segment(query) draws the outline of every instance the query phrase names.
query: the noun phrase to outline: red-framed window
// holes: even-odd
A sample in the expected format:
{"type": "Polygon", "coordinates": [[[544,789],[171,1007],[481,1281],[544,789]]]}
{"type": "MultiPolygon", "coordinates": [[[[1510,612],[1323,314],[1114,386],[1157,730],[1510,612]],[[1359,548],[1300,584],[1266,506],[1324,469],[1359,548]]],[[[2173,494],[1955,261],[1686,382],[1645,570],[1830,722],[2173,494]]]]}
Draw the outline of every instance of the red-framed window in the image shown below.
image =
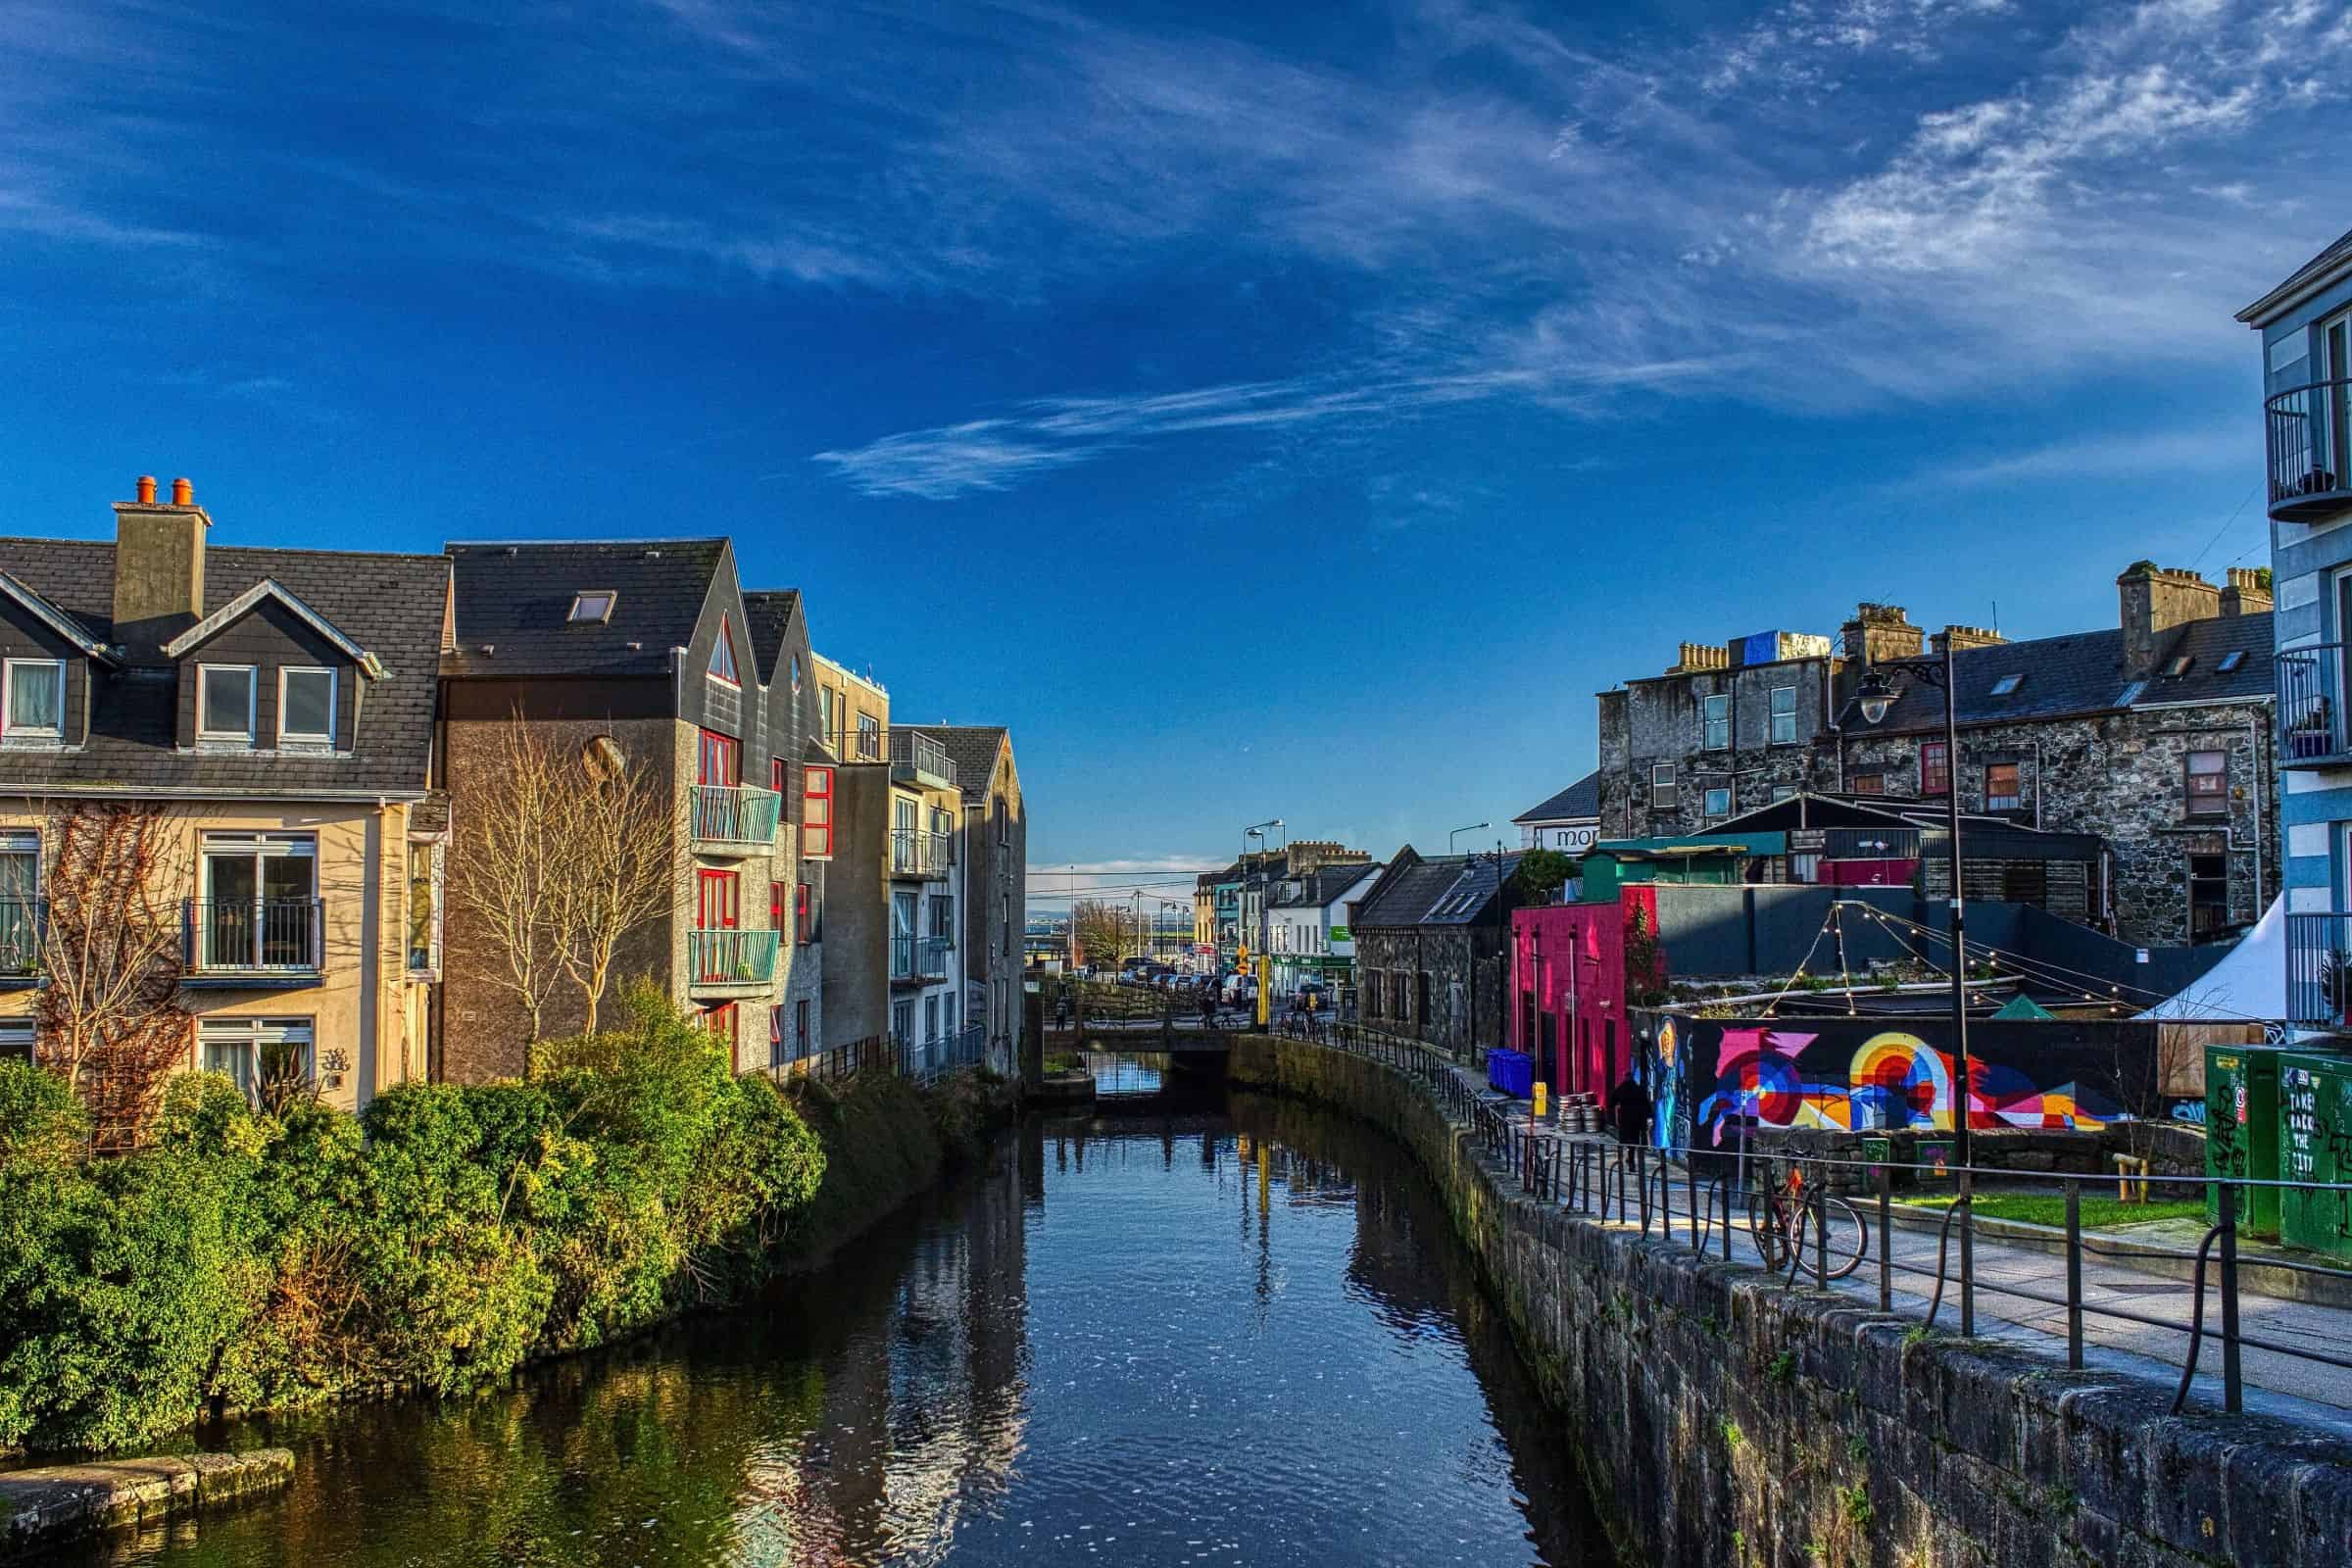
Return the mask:
{"type": "Polygon", "coordinates": [[[738,1008],[735,1003],[727,1002],[704,1007],[699,1018],[706,1030],[728,1047],[731,1057],[738,1039],[738,1008]]]}
{"type": "Polygon", "coordinates": [[[736,738],[703,728],[699,733],[697,784],[738,786],[741,782],[741,743],[736,738]]]}
{"type": "Polygon", "coordinates": [[[780,796],[784,793],[786,777],[786,763],[784,758],[771,758],[771,789],[780,796]]]}
{"type": "Polygon", "coordinates": [[[729,686],[739,686],[738,670],[728,617],[723,614],[713,645],[708,668],[709,676],[729,686]]]}
{"type": "Polygon", "coordinates": [[[795,943],[799,945],[808,945],[815,939],[815,928],[813,891],[810,882],[802,882],[797,885],[794,912],[795,943]]]}
{"type": "Polygon", "coordinates": [[[786,886],[783,882],[770,881],[770,928],[781,932],[784,928],[783,920],[786,886]]]}
{"type": "Polygon", "coordinates": [[[735,870],[702,868],[698,870],[698,930],[733,930],[740,925],[740,879],[735,870]]]}
{"type": "Polygon", "coordinates": [[[1922,744],[1919,757],[1920,776],[1920,793],[1924,796],[1940,796],[1948,793],[1950,786],[1949,757],[1946,741],[1930,741],[1922,744]]]}
{"type": "Polygon", "coordinates": [[[834,852],[834,769],[828,765],[808,764],[804,766],[804,808],[802,831],[802,854],[805,858],[830,859],[834,852]]]}

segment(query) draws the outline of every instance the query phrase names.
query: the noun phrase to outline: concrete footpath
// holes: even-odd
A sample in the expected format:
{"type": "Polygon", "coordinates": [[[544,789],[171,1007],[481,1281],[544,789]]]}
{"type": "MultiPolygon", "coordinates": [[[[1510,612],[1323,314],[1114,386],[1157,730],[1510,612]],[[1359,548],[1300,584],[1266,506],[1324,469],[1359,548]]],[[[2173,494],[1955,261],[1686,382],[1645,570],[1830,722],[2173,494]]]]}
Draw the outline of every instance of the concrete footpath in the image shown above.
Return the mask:
{"type": "MultiPolygon", "coordinates": [[[[2128,1234],[2086,1232],[2082,1268],[2086,1366],[2142,1375],[2176,1388],[2187,1353],[2196,1299],[2192,1284],[2100,1255],[2102,1250],[2128,1251],[2146,1244],[2128,1234]]],[[[2041,1246],[2001,1239],[1979,1228],[1973,1244],[1977,1336],[2065,1358],[2067,1330],[2065,1258],[2041,1246]]],[[[2352,1437],[2352,1369],[2241,1344],[2245,1408],[2352,1437]]],[[[2352,1310],[2256,1294],[2240,1283],[2240,1337],[2352,1361],[2352,1310]]],[[[1891,1299],[1896,1310],[1924,1315],[1937,1281],[1939,1230],[1898,1210],[1891,1233],[1891,1299]]],[[[2189,1406],[2218,1411],[2222,1405],[2221,1298],[2217,1269],[2209,1266],[2205,1295],[2205,1333],[2189,1406]]],[[[1871,1232],[1868,1254],[1852,1275],[1831,1287],[1877,1305],[1880,1239],[1875,1199],[1848,1199],[1871,1232]]],[[[1688,1246],[1690,1230],[1686,1175],[1677,1164],[1663,1216],[1653,1199],[1649,1228],[1688,1246]]],[[[1941,1268],[1945,1282],[1936,1331],[1959,1333],[1959,1242],[1956,1225],[1941,1268]]],[[[1742,1211],[1733,1216],[1731,1261],[1755,1265],[1761,1262],[1742,1211]]],[[[1703,1184],[1698,1204],[1710,1256],[1723,1256],[1722,1217],[1710,1213],[1703,1184]]],[[[1612,1202],[1608,1228],[1640,1232],[1639,1204],[1631,1218],[1617,1218],[1612,1202]]],[[[1588,1140],[1545,1130],[1539,1136],[1570,1146],[1588,1140]]],[[[1800,1271],[1795,1287],[1810,1288],[1811,1274],[1800,1271]]],[[[1524,1106],[1524,1102],[1495,1099],[1496,1105],[1524,1106]]]]}
{"type": "Polygon", "coordinates": [[[90,1461],[0,1472],[0,1558],[30,1557],[39,1546],[57,1540],[155,1522],[283,1488],[291,1481],[295,1459],[287,1448],[261,1448],[240,1452],[191,1453],[121,1460],[90,1461]]]}

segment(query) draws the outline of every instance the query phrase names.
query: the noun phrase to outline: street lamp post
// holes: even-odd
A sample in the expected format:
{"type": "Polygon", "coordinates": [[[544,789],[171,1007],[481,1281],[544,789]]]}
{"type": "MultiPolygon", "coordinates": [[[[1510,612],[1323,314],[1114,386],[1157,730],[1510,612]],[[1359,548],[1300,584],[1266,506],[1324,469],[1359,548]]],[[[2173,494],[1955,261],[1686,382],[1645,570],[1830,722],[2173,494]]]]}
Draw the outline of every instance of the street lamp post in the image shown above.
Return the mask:
{"type": "Polygon", "coordinates": [[[1451,830],[1448,835],[1448,857],[1452,855],[1455,840],[1461,832],[1482,830],[1493,826],[1488,820],[1475,824],[1471,824],[1451,830]]]}
{"type": "Polygon", "coordinates": [[[1940,689],[1943,696],[1947,814],[1950,872],[1949,903],[1952,955],[1952,1016],[1957,1063],[1954,1151],[1958,1166],[1968,1167],[1971,1157],[1970,1104],[1973,1075],[1967,1029],[1961,818],[1959,800],[1960,765],[1957,746],[1954,643],[1947,637],[1941,659],[1894,660],[1867,666],[1857,697],[1864,720],[1875,725],[1885,718],[1899,691],[1884,671],[1906,674],[1940,689]]]}

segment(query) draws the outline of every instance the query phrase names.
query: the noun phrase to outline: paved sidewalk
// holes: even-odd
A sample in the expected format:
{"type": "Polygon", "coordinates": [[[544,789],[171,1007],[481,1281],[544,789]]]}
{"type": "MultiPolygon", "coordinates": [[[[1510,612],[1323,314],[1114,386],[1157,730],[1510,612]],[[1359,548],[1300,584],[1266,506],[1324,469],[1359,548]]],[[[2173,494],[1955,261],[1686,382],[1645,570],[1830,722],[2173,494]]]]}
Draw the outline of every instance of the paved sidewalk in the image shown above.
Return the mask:
{"type": "MultiPolygon", "coordinates": [[[[2085,1360],[2092,1368],[2132,1373],[2177,1388],[2188,1344],[2195,1293],[2190,1283],[2160,1278],[2100,1257],[2086,1247],[2082,1264],[2085,1360]],[[2101,1315],[2099,1308],[2130,1312],[2150,1323],[2101,1315]]],[[[2063,1368],[2066,1350],[2065,1263],[2063,1256],[1991,1238],[1979,1231],[1973,1244],[1977,1336],[2035,1349],[2063,1368]],[[2007,1293],[2012,1289],[2051,1298],[2054,1305],[2007,1293]]],[[[2245,1407],[2352,1436],[2352,1370],[2241,1345],[2245,1407]]],[[[2240,1289],[2240,1335],[2352,1360],[2352,1310],[2255,1295],[2240,1289]]],[[[1896,1313],[1924,1319],[1937,1270],[1937,1233],[1896,1225],[1892,1231],[1891,1298],[1896,1313]]],[[[2219,1269],[2208,1269],[2204,1338],[2189,1407],[2219,1411],[2222,1401],[2219,1269]]],[[[1870,1251],[1853,1275],[1830,1287],[1876,1307],[1880,1240],[1875,1199],[1853,1203],[1871,1231],[1870,1251]]],[[[1676,1164],[1665,1216],[1652,1201],[1649,1231],[1659,1238],[1669,1217],[1674,1244],[1689,1247],[1690,1226],[1685,1172],[1676,1164]]],[[[1956,1226],[1944,1266],[1947,1281],[1935,1330],[1957,1335],[1959,1328],[1958,1239],[1956,1226]]],[[[1732,1262],[1762,1267],[1742,1211],[1733,1216],[1732,1262]]],[[[1700,1185],[1700,1220],[1713,1220],[1706,1250],[1718,1260],[1723,1256],[1722,1218],[1708,1213],[1707,1189],[1700,1185]]],[[[1640,1232],[1638,1203],[1632,1217],[1617,1219],[1612,1200],[1609,1229],[1640,1232]]],[[[1565,1144],[1590,1141],[1545,1129],[1540,1136],[1565,1144]]],[[[1491,1098],[1479,1080],[1481,1096],[1514,1107],[1524,1120],[1525,1102],[1491,1098]]],[[[1801,1274],[1791,1289],[1812,1289],[1810,1274],[1801,1274]]]]}

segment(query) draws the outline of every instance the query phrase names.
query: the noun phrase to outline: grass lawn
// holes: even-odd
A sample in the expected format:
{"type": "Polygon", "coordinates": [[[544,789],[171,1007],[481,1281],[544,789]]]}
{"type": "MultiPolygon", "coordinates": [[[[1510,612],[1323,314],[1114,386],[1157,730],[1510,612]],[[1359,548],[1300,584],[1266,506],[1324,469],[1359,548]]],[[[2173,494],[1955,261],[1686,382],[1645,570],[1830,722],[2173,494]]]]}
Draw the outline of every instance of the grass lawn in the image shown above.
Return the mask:
{"type": "MultiPolygon", "coordinates": [[[[2202,1217],[2206,1211],[2201,1201],[2154,1200],[2142,1203],[2124,1203],[2111,1197],[2100,1198],[2084,1194],[2080,1202],[2082,1224],[2085,1230],[2101,1230],[2169,1219],[2202,1217]]],[[[2065,1200],[2059,1195],[1979,1195],[1974,1200],[1974,1210],[1982,1217],[2018,1221],[2062,1228],[2065,1223],[2065,1200]]],[[[1949,1196],[1900,1200],[1917,1207],[1947,1208],[1952,1200],[1949,1196]]]]}

